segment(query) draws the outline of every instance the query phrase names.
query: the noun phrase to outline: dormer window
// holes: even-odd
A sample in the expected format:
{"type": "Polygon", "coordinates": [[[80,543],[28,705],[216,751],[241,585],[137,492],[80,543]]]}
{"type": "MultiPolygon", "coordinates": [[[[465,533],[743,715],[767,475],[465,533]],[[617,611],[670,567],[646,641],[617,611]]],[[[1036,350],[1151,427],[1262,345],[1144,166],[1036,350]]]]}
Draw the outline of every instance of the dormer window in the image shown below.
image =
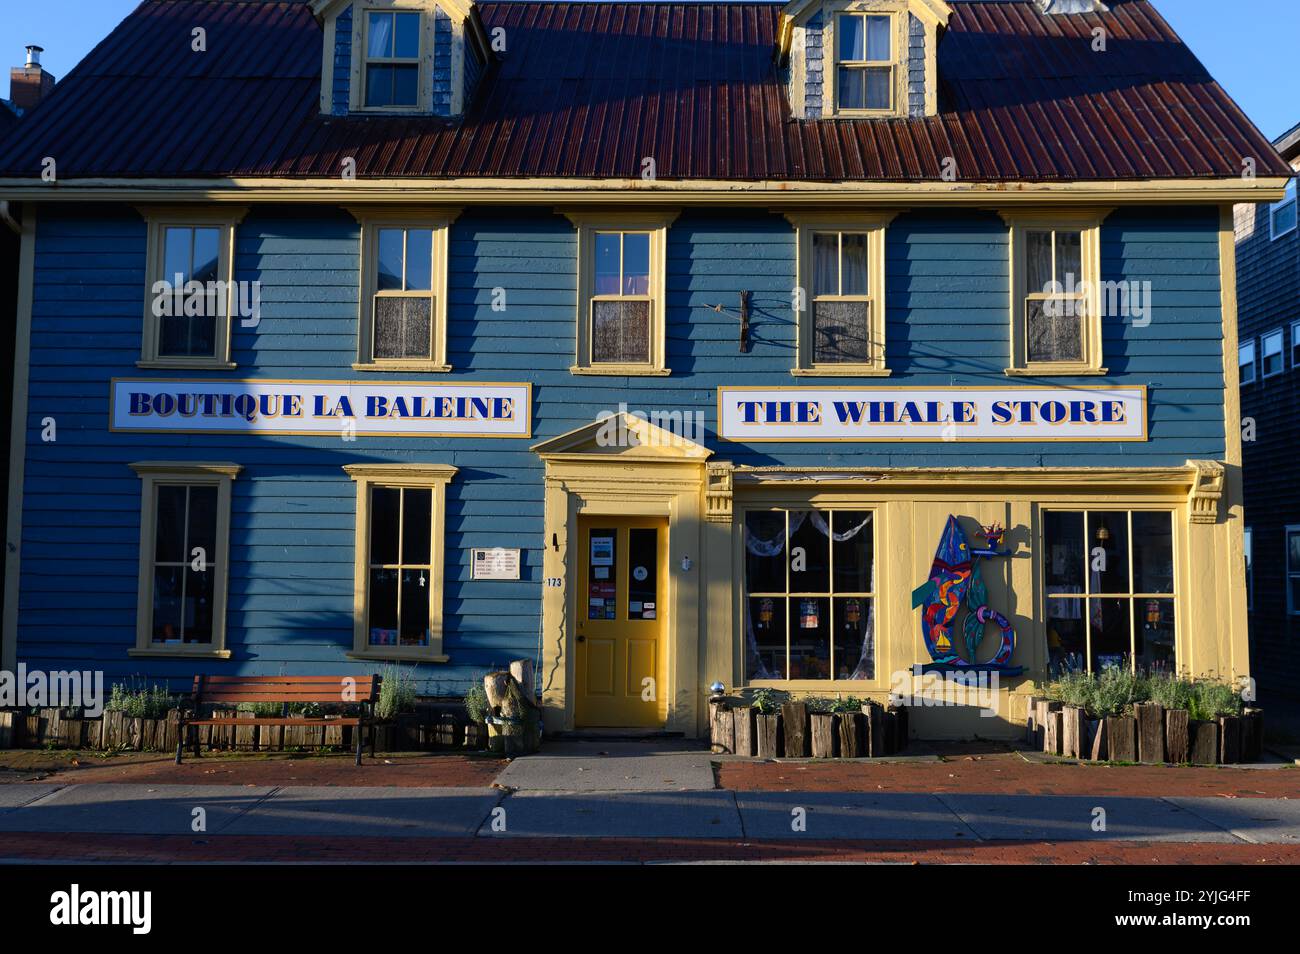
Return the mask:
{"type": "Polygon", "coordinates": [[[836,111],[890,111],[894,110],[895,62],[893,36],[893,16],[858,13],[847,13],[837,16],[836,97],[836,111]]]}
{"type": "Polygon", "coordinates": [[[420,78],[421,16],[420,12],[405,12],[368,10],[366,16],[365,106],[370,107],[413,108],[419,105],[420,78]]]}

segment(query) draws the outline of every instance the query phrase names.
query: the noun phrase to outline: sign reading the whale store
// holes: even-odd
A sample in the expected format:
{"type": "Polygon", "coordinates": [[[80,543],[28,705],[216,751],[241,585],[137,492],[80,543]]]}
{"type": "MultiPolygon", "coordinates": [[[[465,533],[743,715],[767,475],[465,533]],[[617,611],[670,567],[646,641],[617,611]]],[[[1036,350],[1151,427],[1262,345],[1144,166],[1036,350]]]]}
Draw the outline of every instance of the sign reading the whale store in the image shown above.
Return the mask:
{"type": "Polygon", "coordinates": [[[720,437],[737,441],[981,441],[994,442],[1058,440],[1070,441],[1113,440],[1146,441],[1146,387],[1070,387],[1066,388],[882,387],[770,388],[722,387],[718,391],[720,437]]]}
{"type": "Polygon", "coordinates": [[[113,431],[245,434],[337,435],[352,427],[358,436],[386,435],[408,437],[531,437],[531,385],[519,384],[316,381],[244,380],[170,380],[119,378],[111,382],[110,402],[113,431]]]}

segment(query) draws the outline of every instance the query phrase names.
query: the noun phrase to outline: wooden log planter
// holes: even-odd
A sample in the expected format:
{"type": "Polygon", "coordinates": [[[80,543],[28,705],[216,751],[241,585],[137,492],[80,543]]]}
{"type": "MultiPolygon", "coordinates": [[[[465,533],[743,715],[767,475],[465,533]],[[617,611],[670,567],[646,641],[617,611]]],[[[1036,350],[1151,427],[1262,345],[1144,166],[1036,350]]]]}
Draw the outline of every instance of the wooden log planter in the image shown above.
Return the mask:
{"type": "Polygon", "coordinates": [[[779,711],[763,713],[747,703],[732,699],[710,700],[709,718],[711,751],[715,754],[737,755],[762,759],[787,758],[829,759],[879,757],[896,754],[906,748],[909,728],[907,707],[886,707],[874,702],[865,703],[860,712],[810,712],[806,703],[794,701],[783,704],[779,711]]]}
{"type": "MultiPolygon", "coordinates": [[[[141,751],[174,752],[177,744],[179,719],[175,709],[162,718],[146,719],[129,717],[121,711],[108,711],[98,718],[74,716],[57,709],[38,709],[30,712],[0,711],[0,748],[53,748],[104,751],[141,751]]],[[[314,752],[324,748],[350,751],[354,743],[351,726],[332,725],[328,716],[315,726],[197,726],[201,747],[210,750],[247,751],[293,751],[314,752]]],[[[487,747],[487,726],[468,722],[462,713],[428,710],[402,715],[390,723],[375,725],[377,750],[397,751],[482,750],[487,747]]]]}
{"type": "Polygon", "coordinates": [[[1247,707],[1240,716],[1223,716],[1214,721],[1192,721],[1185,709],[1166,710],[1157,703],[1136,703],[1132,715],[1090,719],[1083,709],[1031,696],[1027,710],[1025,738],[1027,746],[1050,755],[1087,760],[1161,764],[1237,764],[1258,761],[1262,754],[1263,711],[1247,707]]]}

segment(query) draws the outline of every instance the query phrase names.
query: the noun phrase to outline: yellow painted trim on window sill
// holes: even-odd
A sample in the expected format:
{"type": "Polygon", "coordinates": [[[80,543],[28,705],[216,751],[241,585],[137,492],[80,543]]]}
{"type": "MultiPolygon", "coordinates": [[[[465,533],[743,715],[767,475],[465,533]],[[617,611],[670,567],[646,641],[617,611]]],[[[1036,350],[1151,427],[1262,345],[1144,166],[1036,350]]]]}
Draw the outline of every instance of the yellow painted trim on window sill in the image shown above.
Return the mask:
{"type": "Polygon", "coordinates": [[[353,362],[350,367],[355,371],[368,372],[412,372],[443,373],[452,371],[451,365],[430,362],[406,361],[377,363],[353,362]]]}
{"type": "Polygon", "coordinates": [[[126,651],[129,657],[155,657],[162,658],[179,656],[218,659],[229,659],[233,656],[231,650],[191,650],[183,648],[170,649],[165,647],[142,649],[133,647],[126,651]]]}
{"type": "Polygon", "coordinates": [[[234,362],[217,360],[207,361],[181,361],[157,359],[155,360],[136,360],[135,366],[142,369],[161,370],[233,370],[239,366],[234,362]]]}
{"type": "Polygon", "coordinates": [[[1015,377],[1087,376],[1103,376],[1108,374],[1108,369],[1104,367],[1099,368],[1079,365],[1063,365],[1061,366],[1041,366],[1021,368],[1015,368],[1009,367],[1004,369],[1004,375],[1015,377]]]}
{"type": "Polygon", "coordinates": [[[852,365],[832,368],[815,367],[809,368],[792,368],[790,373],[795,377],[887,377],[892,374],[892,370],[865,366],[852,365]]]}
{"type": "Polygon", "coordinates": [[[365,661],[388,661],[399,662],[414,661],[438,663],[446,663],[450,661],[450,657],[444,654],[431,655],[423,654],[389,652],[377,653],[350,651],[345,654],[348,658],[365,661]]]}
{"type": "Polygon", "coordinates": [[[571,374],[578,375],[605,376],[667,376],[671,374],[671,370],[667,368],[652,368],[645,366],[609,365],[591,366],[572,365],[569,370],[571,374]]]}

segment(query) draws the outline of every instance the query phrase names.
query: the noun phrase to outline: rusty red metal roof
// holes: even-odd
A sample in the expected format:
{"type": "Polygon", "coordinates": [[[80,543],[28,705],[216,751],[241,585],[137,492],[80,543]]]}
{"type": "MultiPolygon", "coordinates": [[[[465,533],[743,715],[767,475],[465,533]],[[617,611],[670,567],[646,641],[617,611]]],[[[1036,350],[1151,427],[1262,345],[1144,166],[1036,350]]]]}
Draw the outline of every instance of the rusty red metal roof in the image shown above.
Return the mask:
{"type": "Polygon", "coordinates": [[[954,157],[959,179],[975,181],[1114,180],[1240,176],[1245,158],[1253,158],[1259,175],[1287,175],[1290,169],[1147,0],[1113,0],[1109,13],[1046,16],[1029,0],[958,1],[939,49],[939,116],[896,120],[793,120],[773,54],[781,5],[770,3],[489,2],[479,5],[486,28],[505,27],[508,51],[488,70],[463,120],[321,116],[318,109],[323,32],[304,1],[146,0],[58,85],[47,101],[0,148],[0,177],[36,177],[44,156],[55,156],[60,180],[90,177],[202,178],[235,176],[310,177],[339,175],[344,157],[354,157],[357,177],[640,177],[643,157],[653,157],[659,179],[912,181],[940,179],[945,157],[954,157]],[[207,28],[207,53],[191,51],[191,29],[207,28]],[[1107,52],[1092,51],[1094,27],[1106,30],[1107,52]]]}

